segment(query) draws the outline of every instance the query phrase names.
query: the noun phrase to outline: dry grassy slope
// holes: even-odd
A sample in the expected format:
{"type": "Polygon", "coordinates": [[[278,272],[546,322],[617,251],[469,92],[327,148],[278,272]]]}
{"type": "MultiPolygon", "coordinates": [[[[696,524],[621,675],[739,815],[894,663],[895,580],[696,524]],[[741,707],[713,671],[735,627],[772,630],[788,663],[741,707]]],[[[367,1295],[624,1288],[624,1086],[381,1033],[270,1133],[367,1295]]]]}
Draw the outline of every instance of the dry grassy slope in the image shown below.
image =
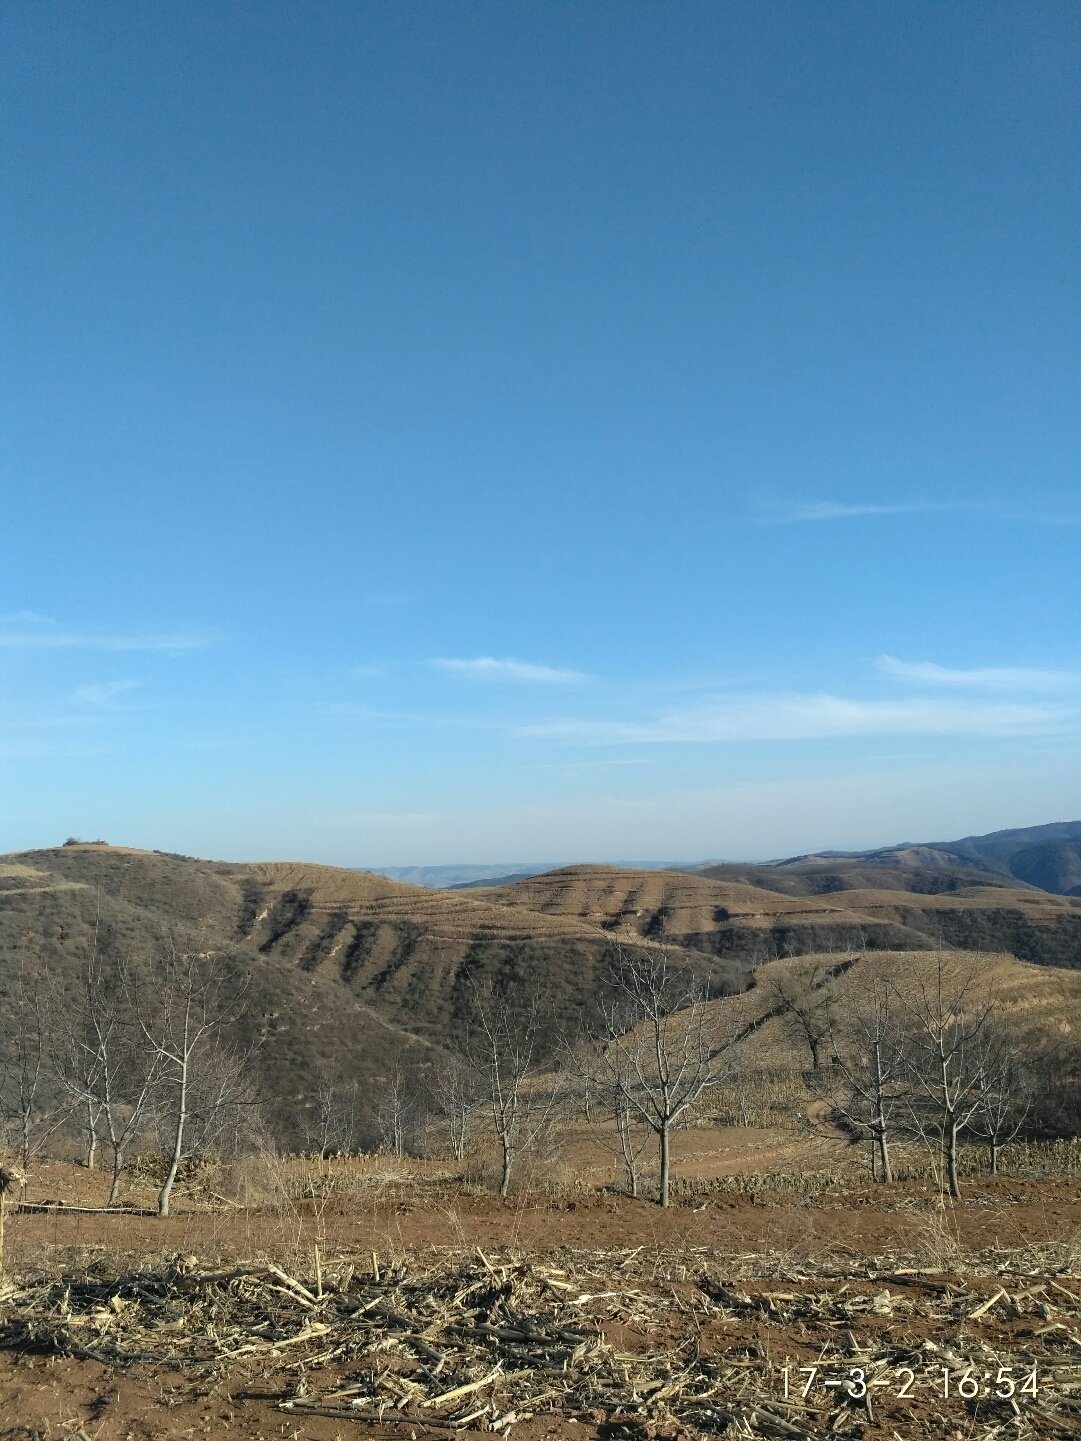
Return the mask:
{"type": "MultiPolygon", "coordinates": [[[[890,978],[902,993],[923,978],[931,980],[941,953],[915,951],[865,954],[855,957],[821,954],[770,962],[757,969],[754,986],[743,994],[706,1003],[711,1025],[718,1039],[745,1034],[736,1048],[749,1068],[784,1069],[809,1067],[811,1054],[794,1044],[790,1028],[776,1012],[776,999],[771,994],[770,981],[775,978],[787,983],[814,980],[820,985],[820,993],[840,1018],[853,1003],[865,1000],[874,977],[890,978]]],[[[1081,972],[1027,964],[1008,954],[941,952],[948,968],[963,976],[973,967],[981,978],[971,995],[993,994],[1003,1007],[1006,1020],[1021,1046],[1034,1052],[1063,1047],[1075,1054],[1081,1041],[1081,972]]]]}
{"type": "MultiPolygon", "coordinates": [[[[116,848],[70,847],[0,858],[0,996],[21,964],[38,980],[51,975],[60,987],[73,984],[96,923],[105,948],[126,955],[147,955],[174,939],[181,947],[228,952],[252,977],[253,1025],[264,1024],[268,1040],[263,1063],[265,1089],[289,1108],[297,1095],[311,1096],[320,1073],[360,1082],[369,1096],[385,1085],[398,1060],[439,1054],[458,1039],[475,983],[490,983],[513,996],[538,991],[550,1009],[550,1032],[572,1029],[599,1002],[611,936],[579,917],[537,915],[492,904],[474,893],[440,893],[363,873],[297,864],[232,865],[116,848]]],[[[678,959],[714,983],[742,986],[750,976],[745,967],[685,949],[678,959]]]]}
{"type": "Polygon", "coordinates": [[[444,1052],[330,977],[302,974],[291,961],[234,942],[242,897],[237,868],[129,851],[80,853],[70,848],[0,859],[0,1003],[18,987],[23,974],[35,994],[58,1003],[75,988],[95,927],[103,950],[137,961],[168,944],[226,951],[235,970],[249,977],[250,1014],[241,1028],[241,1041],[263,1035],[261,1087],[286,1136],[295,1141],[303,1130],[302,1116],[322,1073],[375,1095],[384,1087],[396,1063],[422,1068],[440,1063],[444,1052]]]}
{"type": "MultiPolygon", "coordinates": [[[[377,874],[299,863],[259,863],[244,868],[251,884],[267,899],[289,893],[308,897],[312,911],[322,915],[342,915],[353,921],[405,922],[421,926],[433,936],[450,940],[470,939],[479,931],[497,938],[527,940],[596,939],[596,928],[571,915],[514,912],[486,900],[484,891],[441,891],[387,879],[377,874]]],[[[260,925],[270,925],[270,916],[260,919],[260,925]]]]}
{"type": "MultiPolygon", "coordinates": [[[[512,993],[539,993],[549,1011],[552,1032],[574,1027],[599,999],[612,936],[583,917],[542,913],[490,903],[485,892],[438,892],[365,873],[288,862],[248,866],[241,883],[245,901],[240,928],[245,941],[263,952],[289,958],[304,972],[330,972],[421,1034],[441,1042],[454,1035],[470,1005],[473,984],[489,984],[512,993]]],[[[712,982],[739,988],[750,977],[746,969],[685,946],[676,960],[712,982]]]]}
{"type": "Polygon", "coordinates": [[[472,893],[495,904],[552,915],[575,916],[608,931],[618,927],[655,940],[759,960],[778,955],[848,947],[905,950],[941,945],[1009,950],[1023,958],[1055,965],[1081,966],[1081,898],[1051,895],[1042,891],[979,885],[939,894],[912,894],[890,889],[852,889],[826,895],[790,895],[738,882],[673,871],[647,871],[601,866],[570,867],[502,887],[472,893]]]}

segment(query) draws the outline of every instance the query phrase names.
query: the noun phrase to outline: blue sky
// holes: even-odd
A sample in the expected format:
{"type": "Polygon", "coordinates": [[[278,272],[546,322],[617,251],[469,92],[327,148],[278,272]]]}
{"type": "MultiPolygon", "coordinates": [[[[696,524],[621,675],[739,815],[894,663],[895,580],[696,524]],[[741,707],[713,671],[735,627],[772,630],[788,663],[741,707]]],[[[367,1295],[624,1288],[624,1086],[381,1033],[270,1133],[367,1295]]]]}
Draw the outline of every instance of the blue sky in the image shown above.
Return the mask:
{"type": "Polygon", "coordinates": [[[0,849],[56,844],[70,834],[226,858],[295,857],[345,864],[746,857],[954,835],[1081,816],[1081,403],[1081,92],[1081,11],[1071,3],[584,3],[13,4],[3,9],[3,382],[0,532],[0,849]]]}

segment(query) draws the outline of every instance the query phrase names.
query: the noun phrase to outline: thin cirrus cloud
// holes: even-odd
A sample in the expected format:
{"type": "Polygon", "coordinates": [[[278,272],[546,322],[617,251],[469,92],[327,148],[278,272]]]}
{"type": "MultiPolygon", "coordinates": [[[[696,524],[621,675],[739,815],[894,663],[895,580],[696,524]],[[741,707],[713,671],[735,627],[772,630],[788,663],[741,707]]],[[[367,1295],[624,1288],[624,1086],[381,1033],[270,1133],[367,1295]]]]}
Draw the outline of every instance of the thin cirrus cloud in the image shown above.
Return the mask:
{"type": "Polygon", "coordinates": [[[763,502],[758,505],[759,519],[767,523],[782,524],[823,522],[871,517],[888,517],[970,509],[975,508],[967,503],[944,503],[918,500],[898,503],[864,502],[841,502],[830,500],[803,502],[763,502]]]}
{"type": "Polygon", "coordinates": [[[445,672],[472,679],[502,681],[531,684],[572,684],[584,681],[588,678],[585,674],[576,670],[560,668],[513,659],[497,659],[490,656],[467,659],[441,658],[430,662],[434,667],[445,672]]]}
{"type": "Polygon", "coordinates": [[[977,513],[995,520],[1047,527],[1071,527],[1081,524],[1081,514],[1059,509],[1005,505],[972,501],[938,502],[919,499],[899,502],[860,501],[850,502],[826,499],[811,501],[754,501],[758,523],[778,525],[843,521],[865,518],[896,517],[964,512],[977,513]]]}
{"type": "Polygon", "coordinates": [[[76,699],[85,704],[102,707],[124,694],[139,688],[140,682],[133,680],[121,680],[81,686],[75,690],[76,699]]]}
{"type": "Polygon", "coordinates": [[[932,662],[907,662],[890,655],[882,655],[875,664],[880,672],[902,680],[943,688],[963,689],[967,688],[1023,692],[1071,690],[1081,686],[1081,674],[1069,671],[1022,667],[951,668],[932,662]]]}
{"type": "Polygon", "coordinates": [[[212,642],[207,635],[193,632],[143,633],[94,632],[68,628],[49,618],[30,612],[21,612],[13,615],[0,616],[0,649],[15,650],[44,650],[77,649],[111,652],[133,652],[156,653],[177,656],[204,649],[212,642]]]}
{"type": "Polygon", "coordinates": [[[746,696],[703,707],[670,712],[652,721],[565,720],[533,724],[518,731],[523,736],[592,744],[632,744],[788,741],[895,735],[1006,737],[1064,734],[1075,728],[1081,716],[1069,707],[1048,703],[993,703],[957,698],[913,699],[905,701],[855,700],[824,694],[766,695],[746,696]]]}

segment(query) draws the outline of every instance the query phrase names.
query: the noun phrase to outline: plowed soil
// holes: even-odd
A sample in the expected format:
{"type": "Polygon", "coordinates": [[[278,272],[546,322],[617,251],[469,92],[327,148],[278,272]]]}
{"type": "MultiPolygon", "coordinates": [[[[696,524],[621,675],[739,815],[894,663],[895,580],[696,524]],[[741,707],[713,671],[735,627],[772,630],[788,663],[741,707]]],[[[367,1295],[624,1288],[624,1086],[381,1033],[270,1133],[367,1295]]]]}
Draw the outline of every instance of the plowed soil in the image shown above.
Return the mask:
{"type": "MultiPolygon", "coordinates": [[[[904,1339],[957,1345],[957,1327],[934,1311],[945,1294],[971,1309],[1003,1283],[1015,1290],[1048,1273],[1067,1285],[1081,1258],[1081,1185],[1076,1181],[1001,1180],[968,1184],[963,1201],[944,1212],[931,1186],[912,1184],[779,1199],[718,1196],[661,1210],[654,1203],[612,1195],[499,1198],[448,1192],[434,1182],[389,1186],[362,1205],[333,1196],[274,1209],[207,1209],[182,1200],[175,1216],[89,1214],[68,1209],[8,1214],[7,1259],[13,1277],[107,1269],[108,1275],[173,1266],[180,1255],[204,1269],[267,1258],[296,1276],[312,1277],[317,1246],[325,1264],[386,1268],[437,1265],[439,1256],[492,1256],[563,1265],[571,1276],[583,1256],[608,1258],[590,1265],[637,1266],[647,1312],[595,1314],[606,1342],[630,1352],[663,1346],[675,1355],[712,1355],[778,1396],[782,1363],[805,1364],[844,1333],[835,1320],[813,1318],[806,1309],[758,1311],[755,1292],[840,1296],[860,1311],[862,1344],[886,1345],[897,1326],[869,1313],[885,1269],[909,1268],[913,1298],[904,1339]],[[705,1266],[715,1285],[753,1294],[745,1312],[712,1311],[693,1275],[705,1266]]],[[[330,1360],[305,1371],[291,1353],[193,1369],[154,1361],[115,1365],[24,1342],[0,1351],[0,1438],[128,1441],[228,1436],[239,1441],[344,1441],[372,1437],[393,1441],[451,1434],[431,1424],[383,1424],[282,1411],[283,1399],[310,1391],[322,1395],[355,1379],[357,1368],[330,1360]]],[[[872,1438],[993,1434],[997,1412],[981,1430],[980,1414],[953,1402],[936,1402],[916,1431],[905,1429],[916,1413],[884,1390],[874,1413],[865,1415],[825,1393],[790,1436],[848,1435],[872,1438]]],[[[545,1438],[689,1437],[706,1433],[658,1416],[645,1420],[633,1407],[622,1421],[604,1413],[536,1415],[513,1424],[509,1433],[523,1441],[545,1438]]],[[[1035,1304],[1030,1324],[995,1316],[997,1346],[1011,1344],[1011,1328],[1055,1362],[1055,1311],[1035,1304]]],[[[1069,1436],[1045,1419],[1010,1432],[1019,1436],[1069,1436]]],[[[77,1169],[54,1167],[45,1177],[55,1194],[77,1169]]],[[[784,1436],[766,1423],[730,1435],[784,1436]]]]}

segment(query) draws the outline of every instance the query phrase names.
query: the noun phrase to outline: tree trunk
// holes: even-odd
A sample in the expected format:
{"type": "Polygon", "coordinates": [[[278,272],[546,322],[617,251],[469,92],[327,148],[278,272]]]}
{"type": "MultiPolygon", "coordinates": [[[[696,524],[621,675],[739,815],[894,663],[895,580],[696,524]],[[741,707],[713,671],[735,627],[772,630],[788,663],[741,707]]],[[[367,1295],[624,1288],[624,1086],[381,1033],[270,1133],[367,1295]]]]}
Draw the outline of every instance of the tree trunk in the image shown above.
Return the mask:
{"type": "Polygon", "coordinates": [[[881,1165],[883,1183],[892,1184],[893,1176],[885,1126],[882,1122],[878,1134],[878,1143],[881,1165]]]}
{"type": "Polygon", "coordinates": [[[123,1154],[121,1148],[114,1146],[113,1151],[113,1159],[112,1178],[109,1195],[106,1203],[107,1207],[118,1204],[121,1180],[124,1164],[123,1154]]]}
{"type": "Polygon", "coordinates": [[[880,1155],[884,1183],[891,1184],[893,1177],[886,1135],[885,1098],[885,1085],[883,1073],[882,1048],[881,1040],[875,1040],[873,1048],[875,1068],[875,1108],[877,1112],[875,1119],[875,1133],[880,1155]]]}
{"type": "Polygon", "coordinates": [[[998,1175],[998,1160],[1000,1147],[993,1139],[990,1146],[991,1163],[990,1168],[990,1175],[998,1175]]]}
{"type": "Polygon", "coordinates": [[[957,1167],[957,1122],[951,1119],[947,1122],[944,1132],[944,1155],[949,1193],[952,1199],[958,1200],[960,1196],[957,1167]]]}
{"type": "Polygon", "coordinates": [[[622,1157],[627,1177],[628,1193],[632,1199],[637,1199],[638,1189],[637,1159],[634,1149],[630,1115],[625,1110],[617,1111],[616,1122],[622,1157]]]}
{"type": "Polygon", "coordinates": [[[99,1138],[97,1129],[98,1113],[93,1099],[88,1095],[85,1099],[85,1122],[86,1152],[85,1165],[87,1170],[95,1170],[99,1138]]]}
{"type": "Polygon", "coordinates": [[[669,1147],[669,1131],[668,1122],[663,1122],[659,1134],[660,1167],[659,1190],[659,1204],[666,1209],[669,1205],[669,1172],[670,1168],[669,1147]]]}
{"type": "Polygon", "coordinates": [[[502,1170],[499,1194],[501,1198],[506,1198],[509,1193],[509,1187],[512,1159],[512,1150],[508,1141],[504,1139],[502,1150],[503,1155],[502,1164],[502,1170]]]}
{"type": "Polygon", "coordinates": [[[171,1193],[175,1182],[183,1152],[183,1144],[187,1115],[187,1066],[185,1062],[181,1075],[178,1110],[174,1135],[173,1149],[169,1168],[158,1198],[158,1215],[163,1217],[168,1216],[171,1193]]]}
{"type": "Polygon", "coordinates": [[[870,1164],[871,1178],[873,1182],[877,1182],[878,1178],[877,1169],[878,1150],[877,1147],[877,1139],[873,1131],[870,1136],[870,1164]]]}

